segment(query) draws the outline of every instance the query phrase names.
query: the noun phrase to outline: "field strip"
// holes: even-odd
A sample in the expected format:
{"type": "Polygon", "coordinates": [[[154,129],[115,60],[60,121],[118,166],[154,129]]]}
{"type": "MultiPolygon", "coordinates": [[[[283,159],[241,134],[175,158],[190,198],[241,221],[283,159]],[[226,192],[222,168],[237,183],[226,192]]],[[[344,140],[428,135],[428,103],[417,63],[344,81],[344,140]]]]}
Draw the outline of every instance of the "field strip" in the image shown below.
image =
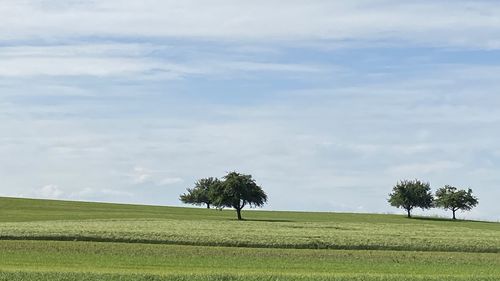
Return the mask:
{"type": "Polygon", "coordinates": [[[407,220],[400,224],[393,223],[343,222],[279,222],[219,220],[141,219],[110,219],[108,220],[12,222],[0,222],[0,240],[39,240],[72,241],[114,242],[164,244],[241,247],[264,248],[329,249],[375,250],[473,252],[500,253],[500,231],[499,224],[456,223],[448,226],[418,221],[408,225],[407,220]],[[470,226],[481,227],[476,229],[470,226]]]}
{"type": "Polygon", "coordinates": [[[320,278],[335,276],[348,276],[355,278],[362,276],[372,276],[375,281],[380,276],[392,277],[408,274],[420,280],[427,276],[461,279],[468,277],[483,278],[478,280],[499,280],[486,278],[500,278],[500,255],[488,253],[413,252],[409,251],[377,251],[339,250],[323,251],[304,249],[264,249],[142,244],[38,241],[0,241],[0,270],[11,272],[55,272],[88,274],[92,272],[96,274],[128,274],[177,275],[196,274],[204,276],[216,276],[221,275],[234,276],[235,272],[248,277],[263,275],[270,276],[306,276],[320,278]]]}
{"type": "Polygon", "coordinates": [[[374,245],[338,245],[322,243],[317,243],[313,242],[305,244],[295,244],[291,245],[287,244],[267,244],[239,242],[230,243],[226,242],[213,242],[193,241],[171,240],[155,240],[128,238],[114,238],[90,236],[60,236],[56,235],[52,236],[6,236],[0,235],[0,241],[63,241],[84,242],[111,243],[148,244],[171,245],[196,246],[217,247],[253,248],[295,249],[335,250],[366,250],[389,251],[403,251],[440,252],[487,253],[500,253],[500,249],[495,248],[489,249],[476,249],[448,248],[413,246],[374,245]]]}
{"type": "Polygon", "coordinates": [[[23,281],[28,280],[49,281],[116,281],[202,281],[304,281],[456,281],[499,281],[498,276],[462,276],[436,275],[432,276],[424,275],[393,274],[389,275],[385,274],[337,274],[333,275],[317,274],[304,275],[286,274],[194,274],[187,273],[183,274],[169,274],[107,273],[81,272],[66,272],[36,271],[7,271],[0,270],[0,281],[23,281]]]}

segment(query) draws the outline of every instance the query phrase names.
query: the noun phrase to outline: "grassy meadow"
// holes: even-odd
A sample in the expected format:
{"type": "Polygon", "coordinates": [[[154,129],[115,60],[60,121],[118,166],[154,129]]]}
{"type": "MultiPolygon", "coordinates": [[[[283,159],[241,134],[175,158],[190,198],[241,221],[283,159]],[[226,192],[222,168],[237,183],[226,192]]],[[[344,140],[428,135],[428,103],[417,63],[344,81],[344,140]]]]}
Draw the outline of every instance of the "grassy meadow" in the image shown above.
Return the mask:
{"type": "Polygon", "coordinates": [[[40,200],[0,198],[0,280],[392,280],[500,280],[500,224],[490,222],[456,221],[420,218],[410,219],[394,215],[251,211],[243,211],[244,221],[236,221],[234,210],[219,211],[203,209],[40,200]]]}

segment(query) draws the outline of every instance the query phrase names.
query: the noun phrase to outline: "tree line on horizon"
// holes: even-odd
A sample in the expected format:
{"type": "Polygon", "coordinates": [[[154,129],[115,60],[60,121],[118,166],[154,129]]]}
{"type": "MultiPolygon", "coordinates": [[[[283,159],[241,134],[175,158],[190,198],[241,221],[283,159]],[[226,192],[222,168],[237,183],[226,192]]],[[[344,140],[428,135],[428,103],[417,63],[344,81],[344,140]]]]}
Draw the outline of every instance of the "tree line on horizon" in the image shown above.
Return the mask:
{"type": "MultiPolygon", "coordinates": [[[[251,175],[243,174],[236,172],[230,172],[220,179],[213,177],[203,178],[196,181],[194,188],[188,188],[186,193],[180,195],[180,199],[184,204],[205,205],[209,210],[212,206],[220,210],[226,207],[233,208],[236,210],[238,220],[242,220],[241,210],[245,207],[262,207],[267,201],[267,195],[261,187],[257,184],[251,175]]],[[[477,197],[472,194],[472,189],[461,189],[448,185],[438,189],[434,196],[431,191],[430,183],[416,180],[400,180],[393,188],[392,193],[390,193],[388,201],[390,205],[407,211],[407,217],[411,219],[411,211],[416,208],[420,208],[423,210],[435,207],[441,208],[452,211],[452,218],[456,221],[456,211],[460,210],[464,211],[468,211],[477,206],[479,202],[477,197]]]]}
{"type": "Polygon", "coordinates": [[[448,185],[438,189],[435,194],[435,196],[431,193],[430,183],[414,179],[416,180],[400,180],[393,188],[392,193],[390,193],[388,201],[391,206],[404,209],[407,211],[407,217],[411,219],[411,212],[414,208],[429,209],[435,207],[441,208],[452,211],[452,219],[456,221],[456,211],[460,210],[464,211],[468,211],[477,206],[479,202],[477,197],[472,194],[472,189],[468,188],[467,190],[448,185]]]}

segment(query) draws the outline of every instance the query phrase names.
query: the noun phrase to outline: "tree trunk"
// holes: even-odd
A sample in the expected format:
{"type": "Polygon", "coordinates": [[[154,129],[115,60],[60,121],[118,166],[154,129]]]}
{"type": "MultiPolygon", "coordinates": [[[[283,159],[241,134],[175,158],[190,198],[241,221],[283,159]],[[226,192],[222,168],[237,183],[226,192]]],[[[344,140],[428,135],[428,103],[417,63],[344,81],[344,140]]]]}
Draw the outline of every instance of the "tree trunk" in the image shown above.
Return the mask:
{"type": "Polygon", "coordinates": [[[411,218],[411,210],[409,209],[407,209],[407,218],[411,218]]]}
{"type": "Polygon", "coordinates": [[[456,210],[453,209],[452,211],[453,213],[453,220],[456,220],[456,214],[455,216],[456,210]]]}
{"type": "Polygon", "coordinates": [[[207,209],[210,209],[210,203],[206,203],[207,207],[207,209]]]}
{"type": "Polygon", "coordinates": [[[236,209],[237,213],[238,220],[242,220],[241,211],[242,210],[238,208],[236,209]]]}

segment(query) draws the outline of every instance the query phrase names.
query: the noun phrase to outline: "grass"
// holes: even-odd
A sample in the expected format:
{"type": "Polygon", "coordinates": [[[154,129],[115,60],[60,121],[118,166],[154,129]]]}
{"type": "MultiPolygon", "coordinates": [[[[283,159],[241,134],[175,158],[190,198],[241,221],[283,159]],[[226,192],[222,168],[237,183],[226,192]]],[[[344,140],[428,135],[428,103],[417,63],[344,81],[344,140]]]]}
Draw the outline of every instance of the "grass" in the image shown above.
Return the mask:
{"type": "Polygon", "coordinates": [[[138,242],[142,243],[275,248],[346,249],[443,251],[478,252],[500,253],[500,223],[460,221],[442,221],[417,219],[409,220],[402,216],[355,214],[247,211],[245,215],[248,220],[243,222],[234,220],[234,211],[223,211],[187,208],[124,205],[55,201],[14,199],[2,199],[0,203],[0,220],[4,221],[0,226],[0,239],[21,240],[70,240],[112,242],[138,242]]]}
{"type": "Polygon", "coordinates": [[[274,222],[250,221],[242,222],[226,220],[218,221],[210,220],[146,219],[122,219],[114,220],[56,221],[9,223],[0,223],[0,238],[14,240],[44,240],[122,242],[216,246],[257,247],[264,248],[357,249],[443,251],[480,252],[500,253],[500,231],[493,229],[476,229],[468,225],[459,223],[447,226],[442,226],[418,221],[412,224],[353,222],[274,222]]]}
{"type": "Polygon", "coordinates": [[[234,212],[187,208],[75,202],[8,198],[0,198],[0,280],[149,280],[228,280],[404,280],[500,280],[500,224],[490,222],[413,219],[392,215],[249,211],[244,212],[245,221],[236,221],[234,212]]]}
{"type": "Polygon", "coordinates": [[[483,253],[414,252],[402,251],[372,251],[338,250],[332,251],[246,248],[185,246],[181,245],[151,245],[124,243],[70,242],[52,241],[0,241],[0,262],[2,270],[9,272],[21,271],[109,274],[133,274],[171,276],[182,276],[188,272],[192,275],[201,276],[244,276],[253,277],[265,275],[275,276],[324,278],[332,275],[356,278],[369,275],[375,278],[379,276],[400,276],[402,272],[410,272],[413,277],[417,278],[436,274],[442,277],[469,278],[474,276],[478,278],[500,277],[500,261],[497,254],[483,253]]]}
{"type": "Polygon", "coordinates": [[[454,277],[439,276],[431,277],[427,276],[419,277],[403,275],[389,276],[374,276],[370,275],[356,276],[345,275],[339,276],[317,276],[313,277],[307,276],[258,275],[251,276],[245,275],[172,275],[161,276],[159,275],[135,274],[115,274],[75,273],[55,273],[27,272],[0,272],[0,281],[24,281],[28,280],[47,281],[57,280],[62,281],[498,281],[497,277],[480,277],[476,276],[460,277],[452,276],[454,277]]]}

